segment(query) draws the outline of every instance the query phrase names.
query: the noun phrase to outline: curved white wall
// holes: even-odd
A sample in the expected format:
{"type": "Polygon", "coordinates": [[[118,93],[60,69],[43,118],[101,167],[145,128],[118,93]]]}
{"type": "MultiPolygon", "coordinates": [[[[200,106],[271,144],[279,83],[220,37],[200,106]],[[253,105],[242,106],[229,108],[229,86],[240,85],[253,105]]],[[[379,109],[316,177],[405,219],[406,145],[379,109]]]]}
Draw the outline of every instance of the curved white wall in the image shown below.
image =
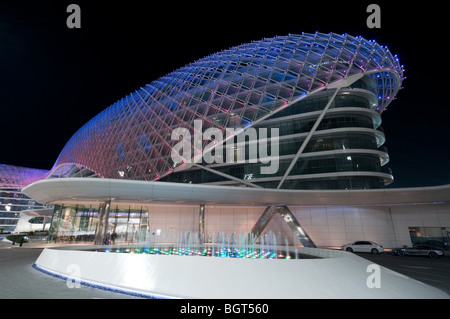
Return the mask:
{"type": "Polygon", "coordinates": [[[96,252],[92,251],[79,251],[79,247],[46,248],[36,261],[36,265],[45,270],[65,276],[77,274],[81,280],[122,289],[126,289],[158,296],[189,298],[230,299],[292,298],[449,298],[447,294],[435,288],[409,278],[380,266],[380,288],[368,288],[367,281],[372,272],[368,271],[369,261],[347,252],[319,249],[298,248],[301,252],[325,257],[321,259],[276,260],[223,258],[194,256],[171,256],[96,252]]]}

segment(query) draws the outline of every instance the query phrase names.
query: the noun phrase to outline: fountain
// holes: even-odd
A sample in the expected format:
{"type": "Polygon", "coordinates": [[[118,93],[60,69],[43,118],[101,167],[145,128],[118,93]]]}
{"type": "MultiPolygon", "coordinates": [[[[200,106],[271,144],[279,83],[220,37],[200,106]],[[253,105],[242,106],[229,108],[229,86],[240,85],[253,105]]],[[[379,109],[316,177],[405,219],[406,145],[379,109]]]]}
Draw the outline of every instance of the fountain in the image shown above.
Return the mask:
{"type": "Polygon", "coordinates": [[[285,238],[283,246],[277,244],[277,235],[271,231],[268,232],[259,238],[259,244],[253,234],[238,233],[226,234],[222,232],[217,233],[213,232],[206,243],[201,244],[198,232],[187,231],[183,232],[174,232],[160,233],[156,236],[149,234],[143,244],[104,245],[98,248],[86,249],[92,251],[110,253],[125,253],[155,255],[198,256],[208,257],[231,258],[270,259],[281,259],[318,258],[313,256],[298,253],[291,250],[287,238],[285,238]]]}
{"type": "Polygon", "coordinates": [[[271,299],[276,298],[288,299],[309,298],[424,298],[449,298],[446,293],[384,268],[380,267],[381,288],[371,289],[367,284],[368,270],[372,263],[367,260],[349,252],[289,245],[288,239],[269,231],[258,238],[250,234],[237,233],[227,234],[223,232],[209,234],[204,242],[197,232],[185,231],[153,234],[149,234],[144,242],[133,244],[84,246],[64,246],[44,249],[35,263],[35,268],[59,277],[72,279],[71,269],[76,265],[80,275],[79,282],[97,287],[153,298],[271,299]]]}

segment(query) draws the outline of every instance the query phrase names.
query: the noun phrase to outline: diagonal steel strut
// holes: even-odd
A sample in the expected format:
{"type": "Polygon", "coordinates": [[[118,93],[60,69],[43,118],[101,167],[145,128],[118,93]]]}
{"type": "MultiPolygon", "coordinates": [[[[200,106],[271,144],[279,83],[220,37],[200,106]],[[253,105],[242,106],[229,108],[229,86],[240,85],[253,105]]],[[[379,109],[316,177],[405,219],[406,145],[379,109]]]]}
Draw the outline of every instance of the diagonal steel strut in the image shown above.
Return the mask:
{"type": "Polygon", "coordinates": [[[251,234],[255,237],[255,241],[259,238],[266,227],[275,214],[277,213],[281,215],[296,237],[304,247],[316,248],[316,246],[309,236],[292,213],[287,206],[283,205],[275,205],[271,206],[268,206],[258,220],[251,230],[251,234]]]}

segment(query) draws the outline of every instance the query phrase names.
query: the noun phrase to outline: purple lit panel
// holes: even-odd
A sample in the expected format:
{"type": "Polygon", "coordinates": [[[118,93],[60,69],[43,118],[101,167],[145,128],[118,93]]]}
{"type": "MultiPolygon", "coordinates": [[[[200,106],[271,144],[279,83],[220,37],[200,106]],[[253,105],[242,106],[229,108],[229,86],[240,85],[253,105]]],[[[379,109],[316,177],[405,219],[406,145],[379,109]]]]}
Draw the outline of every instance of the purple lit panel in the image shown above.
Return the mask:
{"type": "Polygon", "coordinates": [[[20,167],[2,164],[0,164],[0,188],[9,188],[20,189],[36,181],[44,178],[50,171],[44,170],[36,169],[20,167]]]}

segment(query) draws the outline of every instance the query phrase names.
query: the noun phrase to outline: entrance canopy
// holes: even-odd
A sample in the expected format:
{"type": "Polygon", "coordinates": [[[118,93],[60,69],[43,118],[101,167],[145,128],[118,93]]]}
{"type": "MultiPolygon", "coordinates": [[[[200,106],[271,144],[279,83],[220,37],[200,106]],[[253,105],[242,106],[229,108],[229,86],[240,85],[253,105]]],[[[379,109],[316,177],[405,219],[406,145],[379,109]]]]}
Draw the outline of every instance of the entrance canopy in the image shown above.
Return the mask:
{"type": "Polygon", "coordinates": [[[223,206],[257,206],[280,205],[298,206],[333,205],[382,205],[380,206],[442,203],[450,201],[450,185],[430,187],[387,189],[365,190],[284,190],[243,187],[218,186],[203,184],[192,184],[125,180],[96,178],[63,178],[59,179],[46,179],[38,181],[23,188],[22,192],[33,199],[45,204],[72,203],[95,203],[108,201],[137,204],[143,203],[193,205],[201,204],[223,206]]]}

